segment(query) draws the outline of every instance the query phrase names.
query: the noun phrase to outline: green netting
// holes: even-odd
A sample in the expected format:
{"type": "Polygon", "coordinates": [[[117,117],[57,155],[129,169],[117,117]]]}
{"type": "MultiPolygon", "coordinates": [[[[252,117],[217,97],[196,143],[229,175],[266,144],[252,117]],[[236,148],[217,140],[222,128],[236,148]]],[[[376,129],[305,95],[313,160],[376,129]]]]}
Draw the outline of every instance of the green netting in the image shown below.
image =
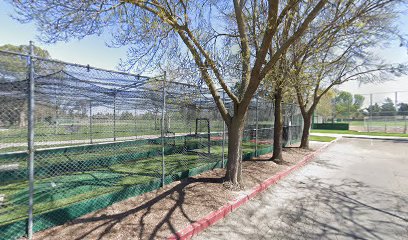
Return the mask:
{"type": "Polygon", "coordinates": [[[347,123],[314,123],[313,125],[312,123],[312,128],[315,129],[333,130],[349,130],[349,124],[347,123]]]}
{"type": "MultiPolygon", "coordinates": [[[[119,154],[108,157],[93,159],[88,151],[98,149],[98,146],[67,147],[67,150],[55,149],[39,151],[38,155],[44,154],[44,156],[55,157],[61,154],[88,154],[88,159],[81,159],[82,164],[80,168],[72,162],[51,160],[51,166],[41,166],[37,168],[36,176],[42,176],[41,172],[50,169],[54,169],[54,177],[38,177],[35,185],[36,191],[34,196],[35,206],[35,221],[34,230],[39,231],[53,226],[62,224],[85,214],[108,206],[116,202],[159,188],[162,180],[156,177],[160,175],[161,163],[160,151],[151,150],[144,152],[129,152],[125,154],[119,154]],[[73,164],[72,172],[67,171],[68,164],[73,164]],[[65,171],[56,172],[55,168],[59,167],[65,171]],[[55,185],[54,189],[49,185],[55,185]]],[[[174,146],[166,146],[165,150],[166,158],[166,184],[216,168],[221,166],[221,141],[213,140],[211,150],[211,162],[202,161],[198,155],[185,155],[178,153],[181,148],[187,149],[196,149],[200,146],[195,142],[186,142],[185,137],[179,137],[174,146]]],[[[5,236],[22,236],[26,233],[21,227],[26,224],[27,200],[27,183],[25,179],[11,181],[0,187],[0,191],[12,200],[13,205],[0,208],[0,232],[5,236]]],[[[272,152],[272,146],[259,143],[257,153],[253,152],[254,142],[243,142],[243,159],[249,159],[255,156],[272,152]]],[[[144,141],[117,143],[116,151],[120,153],[122,149],[126,149],[130,146],[138,146],[149,147],[149,142],[162,141],[158,139],[153,139],[148,142],[144,141]]],[[[15,158],[24,159],[20,153],[16,153],[15,158]]],[[[11,159],[11,154],[6,154],[6,159],[11,159]]],[[[134,147],[133,151],[141,150],[134,147]]]]}
{"type": "MultiPolygon", "coordinates": [[[[47,158],[46,164],[42,164],[35,168],[35,172],[37,177],[53,175],[57,175],[68,172],[73,172],[90,170],[98,167],[109,166],[119,162],[134,161],[141,159],[157,156],[161,155],[162,148],[160,138],[145,140],[138,140],[123,142],[93,145],[77,146],[40,150],[35,153],[37,159],[47,158]]],[[[26,152],[18,152],[14,153],[0,154],[0,163],[5,164],[10,163],[19,164],[18,169],[5,170],[0,172],[0,177],[4,182],[16,180],[25,180],[28,173],[26,165],[26,160],[28,157],[26,152]]],[[[167,155],[179,153],[185,150],[195,149],[199,147],[199,142],[192,140],[186,142],[188,137],[184,136],[177,136],[174,141],[175,145],[165,147],[164,154],[167,155]]],[[[211,141],[211,145],[221,145],[221,140],[216,141],[211,141]]]]}
{"type": "MultiPolygon", "coordinates": [[[[45,186],[54,180],[49,178],[35,185],[38,192],[42,193],[41,188],[47,189],[47,196],[40,194],[34,197],[34,201],[37,202],[35,212],[34,231],[39,231],[54,226],[59,225],[96,210],[104,208],[116,202],[157,189],[161,186],[161,180],[153,180],[146,174],[146,170],[151,169],[157,169],[157,166],[153,166],[152,162],[144,162],[147,167],[143,168],[139,165],[134,170],[134,177],[127,175],[132,170],[129,165],[123,166],[120,164],[111,166],[109,173],[104,174],[99,171],[95,173],[90,172],[80,173],[60,177],[57,184],[58,187],[63,186],[64,192],[59,189],[54,192],[48,192],[49,188],[45,186]],[[121,171],[126,166],[126,176],[121,171]],[[54,209],[49,205],[59,206],[54,209]],[[122,184],[118,184],[119,177],[122,184]]],[[[167,175],[165,179],[166,184],[198,174],[216,168],[221,167],[221,160],[216,160],[210,163],[194,162],[198,157],[192,156],[190,167],[184,163],[182,169],[176,173],[167,175]]],[[[26,231],[16,231],[26,224],[26,215],[27,207],[13,209],[13,214],[22,216],[19,218],[2,215],[0,231],[5,236],[16,236],[16,238],[23,236],[26,231]],[[13,219],[13,222],[7,222],[7,219],[13,219]]],[[[15,189],[11,195],[16,197],[15,203],[20,206],[24,206],[27,192],[16,191],[19,185],[26,189],[26,184],[21,182],[10,188],[15,189]]],[[[178,158],[177,154],[167,156],[166,167],[171,171],[176,172],[170,168],[180,169],[177,165],[178,158]],[[172,157],[174,160],[174,164],[170,165],[172,157]]],[[[258,154],[264,154],[270,152],[273,148],[269,146],[258,150],[258,154]]],[[[256,155],[254,152],[249,152],[244,150],[244,160],[256,155]]],[[[217,154],[220,149],[214,148],[214,156],[218,159],[217,154]]],[[[159,160],[154,162],[159,165],[159,160]]]]}

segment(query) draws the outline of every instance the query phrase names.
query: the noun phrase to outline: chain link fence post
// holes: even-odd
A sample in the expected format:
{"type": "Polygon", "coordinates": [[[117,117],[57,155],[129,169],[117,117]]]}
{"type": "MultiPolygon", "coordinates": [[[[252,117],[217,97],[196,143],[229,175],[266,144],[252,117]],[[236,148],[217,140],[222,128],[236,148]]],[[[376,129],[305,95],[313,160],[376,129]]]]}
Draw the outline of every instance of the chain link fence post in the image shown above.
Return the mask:
{"type": "MultiPolygon", "coordinates": [[[[59,103],[58,98],[56,97],[57,99],[56,98],[55,111],[55,119],[54,123],[55,121],[54,128],[54,135],[57,135],[58,133],[58,128],[59,120],[57,119],[59,119],[58,115],[59,117],[58,110],[58,105],[59,103]]],[[[54,95],[58,96],[57,95],[57,94],[54,95]]]]}
{"type": "Polygon", "coordinates": [[[257,128],[259,128],[258,121],[258,94],[256,97],[255,115],[255,155],[257,158],[258,154],[258,133],[259,129],[257,128]]]}
{"type": "Polygon", "coordinates": [[[133,120],[135,124],[135,139],[137,139],[137,112],[136,108],[137,110],[137,106],[135,103],[135,115],[133,120]]]}
{"type": "Polygon", "coordinates": [[[92,123],[92,101],[89,101],[89,132],[90,142],[92,145],[93,141],[93,130],[92,126],[93,128],[92,123]]]}
{"type": "Polygon", "coordinates": [[[113,105],[113,138],[115,142],[116,140],[116,94],[117,94],[115,90],[114,94],[113,105]]]}
{"type": "Polygon", "coordinates": [[[165,133],[165,122],[166,102],[166,72],[164,72],[164,74],[162,84],[162,109],[161,128],[161,137],[162,153],[162,157],[161,155],[162,161],[162,188],[165,184],[165,139],[164,141],[165,133]]]}
{"type": "Polygon", "coordinates": [[[371,131],[370,127],[371,129],[371,123],[373,116],[372,111],[373,113],[373,94],[370,94],[370,109],[371,109],[369,113],[369,118],[367,131],[369,132],[371,131]]]}
{"type": "Polygon", "coordinates": [[[270,140],[271,148],[271,152],[273,152],[274,140],[274,114],[271,114],[275,112],[274,111],[275,105],[273,100],[271,103],[271,112],[270,116],[271,126],[271,131],[270,140]]]}
{"type": "MultiPolygon", "coordinates": [[[[226,127],[225,122],[223,118],[221,118],[223,122],[223,126],[222,139],[222,168],[225,168],[225,144],[226,136],[225,138],[226,127]]],[[[225,92],[224,90],[222,95],[224,104],[225,104],[225,92]]]]}
{"type": "Polygon", "coordinates": [[[33,234],[33,207],[34,201],[33,203],[34,187],[34,126],[34,120],[35,122],[34,113],[35,109],[34,92],[35,88],[34,81],[34,65],[33,61],[34,53],[34,48],[33,43],[31,40],[29,44],[30,45],[29,62],[29,83],[28,106],[28,153],[29,157],[28,161],[29,173],[29,182],[28,217],[28,239],[32,240],[33,234]]]}

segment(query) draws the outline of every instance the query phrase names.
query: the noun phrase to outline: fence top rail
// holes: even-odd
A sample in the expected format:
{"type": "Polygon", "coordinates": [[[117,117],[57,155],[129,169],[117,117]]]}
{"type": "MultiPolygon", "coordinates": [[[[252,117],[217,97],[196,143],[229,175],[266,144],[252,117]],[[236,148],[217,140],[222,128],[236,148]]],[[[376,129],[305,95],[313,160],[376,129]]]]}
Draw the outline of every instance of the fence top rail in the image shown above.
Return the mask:
{"type": "Polygon", "coordinates": [[[90,69],[107,72],[118,74],[126,75],[140,78],[144,78],[151,79],[151,80],[163,78],[164,75],[160,75],[152,77],[139,75],[139,74],[128,73],[120,71],[95,67],[88,64],[88,65],[73,63],[68,62],[54,59],[47,58],[43,58],[38,56],[21,53],[12,51],[4,50],[0,50],[0,53],[10,54],[15,55],[17,55],[25,57],[31,57],[40,60],[55,63],[61,64],[68,65],[90,69]]]}
{"type": "MultiPolygon", "coordinates": [[[[204,87],[197,83],[196,84],[184,82],[173,81],[165,79],[165,75],[159,75],[154,77],[144,76],[137,74],[129,73],[113,70],[109,70],[82,64],[73,63],[47,58],[37,56],[26,53],[4,50],[0,50],[0,53],[32,58],[48,63],[52,63],[81,68],[85,71],[93,70],[103,72],[117,74],[124,76],[141,79],[141,81],[127,85],[121,80],[123,83],[117,83],[113,82],[121,79],[98,79],[97,73],[83,74],[77,71],[73,72],[73,75],[64,70],[58,70],[54,72],[48,72],[44,75],[36,76],[36,79],[44,79],[48,81],[41,85],[41,90],[54,91],[56,90],[52,87],[57,84],[59,89],[73,89],[72,85],[63,86],[59,83],[54,83],[56,79],[70,80],[74,80],[80,84],[78,89],[75,87],[76,91],[82,91],[91,94],[85,94],[83,98],[90,96],[90,100],[94,101],[98,101],[98,97],[93,95],[95,92],[103,94],[107,93],[111,94],[117,92],[125,92],[126,95],[119,96],[119,97],[134,100],[136,95],[145,92],[160,92],[165,85],[166,85],[166,93],[170,95],[167,97],[178,99],[180,95],[191,94],[191,90],[197,91],[195,105],[206,104],[213,104],[213,98],[208,88],[204,87]],[[158,84],[153,88],[145,87],[151,80],[159,82],[167,80],[166,84],[158,84]],[[119,89],[110,88],[106,89],[100,86],[102,84],[119,87],[119,89]],[[83,84],[87,84],[92,86],[83,87],[83,84]],[[97,88],[93,84],[99,84],[97,88]],[[192,88],[186,90],[185,88],[192,88]]],[[[260,100],[259,104],[268,103],[274,103],[269,99],[256,95],[252,101],[250,108],[254,108],[256,99],[260,100]]],[[[233,103],[228,96],[224,96],[224,103],[230,108],[233,103]]],[[[222,95],[222,89],[217,89],[218,93],[222,95]]],[[[43,92],[43,94],[51,94],[51,92],[43,92]]],[[[22,92],[26,90],[21,87],[22,92]]]]}
{"type": "MultiPolygon", "coordinates": [[[[128,76],[139,78],[143,78],[147,80],[154,80],[159,82],[164,81],[166,81],[163,74],[151,77],[152,76],[145,76],[137,74],[129,73],[121,71],[105,69],[92,66],[88,64],[87,65],[68,62],[54,59],[46,58],[41,57],[33,55],[34,56],[24,53],[5,50],[0,50],[0,53],[8,54],[12,55],[16,55],[24,57],[31,57],[35,59],[47,62],[66,65],[83,68],[91,70],[94,70],[106,72],[128,76]]],[[[174,81],[169,81],[168,80],[167,85],[173,85],[171,84],[178,85],[188,87],[196,88],[199,87],[197,84],[193,84],[189,83],[174,81]]],[[[46,76],[39,76],[42,77],[48,77],[46,76]]],[[[160,86],[158,86],[159,88],[160,90],[160,86]]]]}

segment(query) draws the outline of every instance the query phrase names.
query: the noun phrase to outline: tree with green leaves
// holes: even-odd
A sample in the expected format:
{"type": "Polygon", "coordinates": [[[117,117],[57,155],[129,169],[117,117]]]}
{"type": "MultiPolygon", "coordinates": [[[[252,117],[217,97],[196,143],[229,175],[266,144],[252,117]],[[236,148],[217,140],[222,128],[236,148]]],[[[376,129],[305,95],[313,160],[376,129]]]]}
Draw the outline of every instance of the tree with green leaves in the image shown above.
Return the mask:
{"type": "Polygon", "coordinates": [[[395,23],[400,5],[407,1],[391,1],[365,0],[359,1],[350,0],[337,2],[333,15],[337,16],[331,21],[314,21],[311,26],[311,30],[295,44],[291,46],[294,58],[292,80],[304,121],[304,125],[300,147],[309,148],[309,131],[313,114],[321,98],[334,87],[350,81],[369,82],[378,82],[407,73],[407,66],[403,64],[386,64],[372,53],[372,49],[395,40],[401,40],[402,45],[406,45],[406,40],[402,38],[395,23]]]}
{"type": "MultiPolygon", "coordinates": [[[[28,102],[26,98],[28,83],[28,70],[27,57],[20,55],[4,53],[0,53],[0,84],[2,93],[0,99],[1,104],[0,107],[0,121],[3,125],[25,127],[27,123],[27,104],[28,102]]],[[[17,46],[15,45],[8,44],[0,46],[0,50],[25,54],[29,52],[29,45],[21,45],[17,46]]],[[[48,52],[36,46],[33,51],[35,55],[45,58],[49,58],[50,56],[48,52]]],[[[39,109],[38,112],[44,111],[44,109],[39,109]]]]}
{"type": "Polygon", "coordinates": [[[393,101],[392,100],[392,99],[387,97],[384,101],[381,106],[380,115],[383,116],[395,116],[397,113],[397,111],[393,101]]]}
{"type": "Polygon", "coordinates": [[[316,109],[316,115],[323,118],[323,122],[327,122],[328,119],[333,117],[333,105],[334,99],[336,95],[335,91],[331,90],[324,95],[323,96],[319,102],[316,109]]]}
{"type": "Polygon", "coordinates": [[[370,106],[366,108],[368,115],[373,116],[379,116],[381,111],[381,108],[378,103],[373,104],[375,105],[370,105],[370,106]]]}
{"type": "Polygon", "coordinates": [[[398,114],[403,116],[403,121],[404,119],[405,123],[403,132],[406,133],[407,133],[407,124],[408,108],[408,104],[406,103],[399,103],[398,106],[398,114]]]}
{"type": "Polygon", "coordinates": [[[406,103],[399,103],[398,106],[398,113],[399,115],[408,116],[408,104],[406,103]]]}
{"type": "Polygon", "coordinates": [[[340,91],[337,95],[334,100],[335,104],[335,117],[338,118],[345,118],[350,119],[358,115],[360,109],[361,109],[364,102],[364,96],[358,94],[352,95],[351,93],[344,91],[340,91]]]}
{"type": "Polygon", "coordinates": [[[35,21],[41,33],[40,38],[46,42],[66,41],[73,38],[81,38],[93,34],[101,34],[106,31],[113,35],[112,46],[130,46],[128,66],[133,67],[144,65],[153,66],[167,59],[181,58],[183,63],[192,73],[199,74],[207,86],[220,113],[228,128],[228,161],[225,179],[234,186],[240,186],[242,179],[242,150],[241,145],[245,120],[249,105],[260,84],[276,65],[277,61],[286,51],[293,44],[307,31],[311,22],[327,7],[328,0],[312,0],[308,1],[288,0],[273,0],[251,1],[237,0],[229,1],[167,0],[128,0],[115,2],[109,1],[60,1],[42,0],[36,1],[12,1],[17,10],[17,16],[22,22],[35,21]],[[286,40],[282,41],[279,48],[275,47],[274,41],[279,38],[286,20],[293,17],[291,11],[296,8],[301,21],[297,28],[292,28],[286,40]],[[219,93],[220,87],[233,102],[232,110],[227,108],[219,93]],[[235,82],[239,82],[239,88],[236,94],[231,89],[235,82]]]}
{"type": "MultiPolygon", "coordinates": [[[[14,80],[20,80],[26,77],[27,73],[28,66],[27,62],[27,57],[21,55],[2,53],[0,60],[0,81],[8,81],[10,82],[14,80]]],[[[9,44],[4,45],[0,46],[0,50],[25,54],[28,54],[30,46],[26,45],[18,45],[20,46],[9,44]]],[[[34,47],[34,54],[39,57],[46,58],[50,57],[49,52],[38,47],[34,47]]]]}
{"type": "Polygon", "coordinates": [[[335,118],[349,118],[353,109],[352,110],[353,104],[353,95],[350,93],[345,91],[341,91],[335,98],[334,100],[335,102],[335,118]]]}

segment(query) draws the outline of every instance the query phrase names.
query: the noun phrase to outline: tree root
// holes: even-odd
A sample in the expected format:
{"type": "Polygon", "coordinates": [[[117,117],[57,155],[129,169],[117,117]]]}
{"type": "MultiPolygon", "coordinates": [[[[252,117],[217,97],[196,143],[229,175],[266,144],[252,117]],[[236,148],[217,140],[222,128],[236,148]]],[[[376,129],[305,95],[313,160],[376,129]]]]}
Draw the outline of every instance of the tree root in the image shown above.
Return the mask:
{"type": "Polygon", "coordinates": [[[239,183],[235,184],[231,181],[227,181],[223,182],[224,189],[225,188],[232,191],[239,191],[243,189],[244,189],[244,187],[242,183],[239,183]]]}

